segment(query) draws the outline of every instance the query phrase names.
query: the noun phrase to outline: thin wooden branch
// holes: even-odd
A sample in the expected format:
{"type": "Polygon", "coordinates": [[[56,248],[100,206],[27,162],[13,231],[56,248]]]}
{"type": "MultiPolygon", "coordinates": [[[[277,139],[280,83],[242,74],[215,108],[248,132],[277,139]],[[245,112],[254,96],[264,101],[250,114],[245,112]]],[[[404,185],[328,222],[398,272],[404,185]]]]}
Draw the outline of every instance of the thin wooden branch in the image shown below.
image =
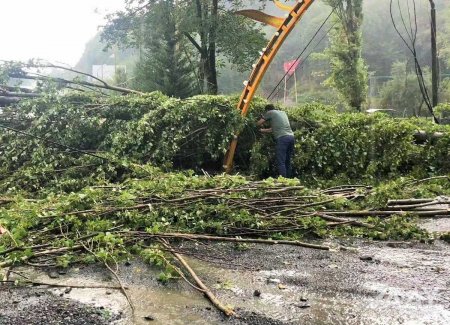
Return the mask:
{"type": "Polygon", "coordinates": [[[173,255],[182,265],[188,272],[194,280],[198,286],[198,287],[202,289],[201,291],[211,302],[215,307],[221,311],[227,316],[236,316],[235,312],[231,309],[223,305],[216,297],[200,279],[189,265],[184,259],[181,255],[174,251],[168,242],[164,240],[162,243],[173,255]]]}
{"type": "MultiPolygon", "coordinates": [[[[33,252],[28,256],[24,256],[20,258],[20,262],[24,262],[30,259],[30,258],[48,255],[55,254],[63,253],[65,252],[78,250],[83,248],[83,246],[81,245],[74,245],[76,246],[69,247],[65,247],[52,249],[38,252],[33,252]]],[[[8,259],[3,262],[0,263],[0,268],[8,267],[9,266],[13,265],[16,261],[9,259],[8,259]]]]}
{"type": "Polygon", "coordinates": [[[24,75],[22,74],[15,75],[10,73],[10,77],[22,79],[35,80],[50,81],[54,81],[59,82],[63,84],[72,84],[86,86],[93,87],[110,90],[126,93],[142,94],[144,93],[134,90],[120,87],[109,85],[106,86],[102,84],[97,84],[85,81],[74,81],[68,80],[61,78],[54,78],[46,76],[35,76],[27,74],[24,75]]]}
{"type": "Polygon", "coordinates": [[[13,202],[14,202],[14,200],[9,198],[0,198],[0,205],[7,204],[13,202]]]}
{"type": "MultiPolygon", "coordinates": [[[[435,205],[446,205],[450,204],[450,201],[443,201],[435,200],[435,201],[423,203],[406,205],[391,205],[388,207],[389,209],[398,210],[408,210],[420,208],[435,205]]],[[[436,210],[436,208],[435,208],[432,210],[436,210]]]]}
{"type": "Polygon", "coordinates": [[[347,223],[352,224],[350,225],[365,227],[369,228],[373,228],[374,226],[367,223],[362,222],[354,220],[350,220],[336,217],[320,213],[318,216],[324,219],[329,221],[333,221],[344,224],[347,223]]]}
{"type": "Polygon", "coordinates": [[[445,216],[450,216],[450,209],[440,209],[442,210],[424,211],[416,211],[418,210],[410,211],[353,211],[325,211],[329,215],[340,215],[356,217],[374,216],[378,216],[380,217],[384,216],[397,215],[403,215],[412,214],[421,217],[445,216]]]}
{"type": "Polygon", "coordinates": [[[202,53],[203,49],[201,47],[193,37],[187,32],[183,32],[183,33],[194,46],[198,51],[200,53],[202,53]]]}
{"type": "Polygon", "coordinates": [[[6,90],[12,92],[18,92],[18,91],[22,93],[34,93],[34,90],[29,88],[16,86],[11,86],[3,84],[1,84],[0,87],[0,91],[2,90],[6,90]]]}
{"type": "Polygon", "coordinates": [[[0,96],[0,107],[3,107],[20,102],[21,100],[22,99],[18,97],[14,97],[0,96]]]}
{"type": "Polygon", "coordinates": [[[446,180],[450,181],[450,176],[434,176],[436,177],[431,177],[423,179],[411,181],[406,183],[405,186],[417,185],[417,184],[433,180],[442,179],[448,179],[446,180]]]}
{"type": "Polygon", "coordinates": [[[141,233],[146,234],[150,236],[156,237],[167,238],[177,238],[192,239],[212,241],[242,242],[249,243],[256,243],[273,245],[276,244],[280,244],[298,246],[322,250],[330,250],[330,247],[302,242],[298,241],[286,240],[274,240],[258,239],[242,238],[224,237],[204,235],[193,234],[183,233],[160,233],[150,234],[143,232],[141,233]]]}
{"type": "Polygon", "coordinates": [[[27,98],[35,98],[42,97],[42,95],[41,94],[31,93],[9,92],[11,91],[0,90],[0,94],[3,96],[8,97],[27,98]]]}
{"type": "Polygon", "coordinates": [[[337,200],[339,198],[335,198],[331,199],[318,202],[314,202],[296,206],[292,208],[285,209],[280,211],[276,211],[268,215],[269,216],[273,216],[279,214],[281,214],[287,212],[294,211],[305,208],[310,207],[321,205],[333,202],[337,200]]]}
{"type": "Polygon", "coordinates": [[[52,245],[50,244],[41,244],[43,245],[27,246],[29,247],[23,246],[15,246],[0,252],[0,256],[7,254],[11,252],[18,251],[22,251],[28,249],[33,250],[42,248],[46,248],[52,245]]]}
{"type": "Polygon", "coordinates": [[[394,200],[388,200],[387,206],[394,205],[399,205],[403,204],[406,205],[411,204],[415,204],[426,203],[434,201],[434,199],[398,199],[394,200]]]}
{"type": "MultiPolygon", "coordinates": [[[[42,286],[59,287],[63,287],[78,288],[83,289],[87,288],[92,289],[109,289],[122,290],[122,286],[97,285],[79,285],[73,284],[51,283],[47,282],[31,281],[26,280],[24,281],[19,281],[20,284],[24,284],[36,286],[42,286]]],[[[0,283],[16,283],[16,281],[10,280],[0,280],[0,283]]],[[[129,287],[123,287],[127,289],[129,287]]]]}
{"type": "MultiPolygon", "coordinates": [[[[124,286],[120,278],[117,273],[117,271],[114,271],[109,265],[106,260],[102,259],[89,248],[87,246],[85,243],[82,243],[82,247],[88,252],[93,255],[96,259],[102,262],[105,266],[114,276],[118,282],[120,286],[122,292],[126,298],[129,304],[132,311],[132,315],[133,321],[135,316],[134,310],[135,312],[135,308],[130,297],[126,291],[124,286]]],[[[117,262],[116,265],[117,267],[117,262]]]]}

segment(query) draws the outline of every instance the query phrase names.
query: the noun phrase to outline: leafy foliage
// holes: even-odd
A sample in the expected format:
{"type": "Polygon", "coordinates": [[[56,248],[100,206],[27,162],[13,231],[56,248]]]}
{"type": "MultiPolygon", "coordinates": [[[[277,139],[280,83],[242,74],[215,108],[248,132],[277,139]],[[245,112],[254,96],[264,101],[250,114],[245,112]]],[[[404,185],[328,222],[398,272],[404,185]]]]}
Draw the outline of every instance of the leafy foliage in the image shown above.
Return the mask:
{"type": "MultiPolygon", "coordinates": [[[[314,104],[310,104],[287,111],[296,137],[296,151],[293,162],[296,176],[307,182],[326,180],[336,183],[345,183],[353,181],[375,183],[387,178],[393,178],[403,175],[412,175],[416,177],[423,177],[435,173],[449,173],[449,126],[437,126],[420,119],[395,119],[380,113],[372,115],[357,113],[337,114],[333,107],[314,104]],[[429,141],[420,146],[415,144],[414,135],[419,130],[423,130],[431,134],[436,131],[443,131],[445,135],[436,142],[429,141]]],[[[251,169],[254,174],[263,175],[270,175],[274,173],[274,159],[273,154],[267,152],[267,148],[273,146],[271,137],[264,137],[252,148],[251,169]]]]}
{"type": "Polygon", "coordinates": [[[2,115],[7,125],[33,136],[0,129],[0,191],[9,197],[6,201],[0,200],[0,225],[10,232],[0,237],[0,266],[35,258],[35,245],[50,244],[53,249],[62,249],[55,262],[62,267],[79,262],[90,263],[96,260],[111,264],[138,254],[148,261],[165,268],[159,279],[164,282],[174,277],[176,270],[159,246],[147,246],[152,237],[162,232],[182,232],[221,235],[237,235],[244,230],[252,235],[275,239],[311,237],[353,236],[377,239],[401,239],[430,240],[433,236],[417,227],[412,215],[385,219],[372,218],[367,220],[369,227],[359,227],[347,224],[330,226],[321,213],[325,209],[338,210],[383,208],[388,198],[417,197],[431,197],[450,194],[448,179],[412,187],[407,185],[411,178],[449,172],[449,154],[450,134],[448,126],[437,126],[421,119],[399,120],[381,114],[337,113],[333,106],[310,104],[287,111],[296,133],[298,153],[293,161],[300,179],[268,179],[253,182],[244,176],[217,175],[212,177],[195,174],[203,169],[213,172],[219,171],[226,146],[236,130],[242,130],[237,162],[241,171],[258,177],[271,176],[271,138],[259,134],[254,122],[266,103],[260,99],[254,101],[249,120],[244,120],[235,108],[237,97],[213,96],[198,96],[183,100],[168,97],[158,93],[103,98],[90,93],[68,93],[62,96],[49,92],[40,98],[20,102],[17,107],[4,108],[2,115]],[[361,200],[326,195],[321,191],[301,187],[301,183],[328,184],[366,181],[375,184],[388,178],[396,180],[382,183],[361,200]],[[300,216],[298,210],[283,209],[268,217],[258,209],[268,198],[278,200],[280,191],[289,190],[290,197],[306,200],[300,216]],[[418,146],[413,143],[413,134],[418,128],[429,132],[442,131],[445,135],[435,141],[418,146]],[[79,253],[81,243],[89,246],[95,257],[79,253]],[[256,209],[248,204],[249,200],[256,202],[256,209]]]}
{"type": "MultiPolygon", "coordinates": [[[[392,67],[391,73],[393,79],[385,83],[383,87],[380,91],[381,99],[380,107],[387,109],[395,109],[397,116],[420,116],[427,112],[424,108],[422,112],[423,101],[417,80],[416,74],[408,71],[408,67],[407,62],[395,62],[392,67]]],[[[429,71],[424,78],[430,83],[426,86],[430,86],[431,82],[429,71]]]]}
{"type": "MultiPolygon", "coordinates": [[[[29,200],[20,195],[11,196],[11,202],[0,206],[0,226],[10,230],[10,235],[0,236],[0,262],[19,262],[24,258],[33,258],[34,250],[16,248],[47,244],[54,248],[68,249],[57,257],[57,264],[65,267],[78,261],[92,262],[88,255],[76,254],[70,250],[75,250],[83,240],[88,242],[97,259],[106,262],[128,259],[131,254],[138,254],[149,262],[165,268],[166,272],[161,274],[160,281],[166,281],[175,276],[176,271],[159,245],[148,245],[153,235],[178,232],[223,235],[236,235],[244,230],[254,235],[276,239],[309,237],[352,236],[376,239],[411,239],[427,241],[433,238],[429,233],[418,228],[413,216],[399,216],[387,219],[367,218],[368,227],[361,227],[345,224],[339,227],[332,227],[322,218],[320,210],[325,208],[334,210],[382,208],[388,198],[403,198],[413,194],[416,198],[450,194],[450,184],[447,179],[408,187],[408,179],[387,183],[373,190],[370,195],[360,200],[347,199],[324,195],[321,191],[298,187],[299,182],[294,180],[278,180],[268,179],[262,182],[251,182],[241,176],[218,175],[214,177],[198,176],[187,173],[167,173],[145,164],[145,177],[129,178],[119,183],[102,186],[89,186],[79,191],[67,194],[53,192],[39,199],[29,200]],[[327,201],[317,212],[311,207],[302,212],[294,211],[289,220],[277,217],[265,218],[244,204],[234,204],[248,200],[277,200],[279,192],[270,193],[274,188],[285,190],[290,188],[288,195],[327,201]],[[221,193],[217,195],[209,195],[204,200],[197,197],[206,193],[221,193]],[[286,227],[286,221],[291,225],[286,227]]],[[[287,210],[281,209],[277,215],[287,210]]]]}
{"type": "Polygon", "coordinates": [[[351,107],[355,108],[357,111],[361,111],[361,107],[367,95],[367,68],[362,57],[361,52],[362,47],[361,42],[361,27],[363,18],[362,7],[362,0],[348,0],[342,1],[328,0],[327,2],[336,10],[339,23],[331,33],[330,46],[328,51],[331,61],[332,72],[328,82],[336,88],[345,99],[351,107]]]}
{"type": "Polygon", "coordinates": [[[225,97],[215,97],[201,96],[184,101],[164,96],[158,92],[146,95],[103,99],[92,95],[71,94],[63,96],[50,95],[31,101],[21,102],[20,109],[14,108],[5,109],[4,115],[8,117],[7,121],[9,126],[26,132],[41,139],[3,129],[0,132],[0,154],[2,181],[0,187],[11,190],[23,188],[29,190],[37,190],[56,184],[61,190],[86,186],[97,180],[120,180],[130,167],[129,159],[133,157],[135,162],[144,162],[151,161],[162,166],[185,168],[200,168],[207,165],[214,169],[219,169],[223,155],[234,132],[243,126],[243,122],[234,106],[234,102],[225,97]],[[73,148],[87,152],[102,151],[97,154],[101,159],[69,149],[73,148]],[[62,147],[49,141],[60,143],[69,147],[62,147]]]}
{"type": "Polygon", "coordinates": [[[140,66],[151,63],[153,67],[152,75],[158,77],[156,70],[160,70],[166,77],[165,69],[181,78],[186,74],[182,71],[195,75],[198,80],[200,91],[206,93],[217,94],[218,89],[217,80],[217,69],[219,62],[219,58],[225,58],[241,70],[249,67],[256,54],[264,45],[264,35],[254,22],[235,16],[232,12],[243,5],[241,0],[226,1],[216,0],[201,1],[197,0],[179,2],[171,0],[145,2],[134,0],[128,0],[126,10],[110,16],[109,22],[101,36],[109,45],[117,43],[127,47],[132,46],[147,50],[147,58],[141,62],[140,66]],[[170,58],[178,59],[176,63],[170,62],[170,58]],[[168,57],[163,56],[168,49],[168,57]],[[192,62],[187,65],[186,60],[192,62]]]}
{"type": "MultiPolygon", "coordinates": [[[[132,175],[142,174],[134,164],[150,163],[167,169],[192,169],[200,173],[202,169],[215,173],[222,170],[222,161],[230,139],[236,130],[242,130],[235,162],[236,170],[260,177],[275,176],[272,137],[260,134],[253,121],[262,113],[265,101],[257,99],[253,102],[249,118],[243,121],[235,107],[237,97],[213,96],[198,96],[183,100],[168,97],[157,92],[148,94],[100,98],[92,94],[73,93],[60,96],[50,92],[41,98],[21,102],[18,108],[5,108],[2,114],[8,126],[41,138],[39,139],[4,129],[0,129],[0,153],[1,189],[12,191],[23,189],[30,191],[38,191],[55,187],[63,191],[71,191],[99,181],[119,181],[132,175]]],[[[309,183],[325,180],[337,182],[345,182],[356,180],[375,183],[381,180],[411,174],[417,178],[449,171],[449,127],[434,125],[422,119],[395,119],[382,114],[368,115],[357,113],[338,114],[334,107],[315,104],[308,104],[289,110],[288,114],[296,136],[296,152],[293,162],[296,176],[309,183]],[[443,132],[443,136],[419,146],[414,143],[414,135],[420,129],[432,134],[437,131],[443,132]]]]}

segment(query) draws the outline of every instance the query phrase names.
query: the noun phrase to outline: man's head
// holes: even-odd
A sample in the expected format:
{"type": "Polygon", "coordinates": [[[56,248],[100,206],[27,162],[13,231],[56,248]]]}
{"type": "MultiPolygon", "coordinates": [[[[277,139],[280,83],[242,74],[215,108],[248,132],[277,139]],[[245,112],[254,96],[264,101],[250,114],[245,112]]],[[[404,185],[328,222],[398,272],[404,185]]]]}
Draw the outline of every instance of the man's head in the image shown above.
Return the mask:
{"type": "Polygon", "coordinates": [[[268,104],[265,106],[265,110],[268,111],[275,110],[275,106],[272,104],[268,104]]]}

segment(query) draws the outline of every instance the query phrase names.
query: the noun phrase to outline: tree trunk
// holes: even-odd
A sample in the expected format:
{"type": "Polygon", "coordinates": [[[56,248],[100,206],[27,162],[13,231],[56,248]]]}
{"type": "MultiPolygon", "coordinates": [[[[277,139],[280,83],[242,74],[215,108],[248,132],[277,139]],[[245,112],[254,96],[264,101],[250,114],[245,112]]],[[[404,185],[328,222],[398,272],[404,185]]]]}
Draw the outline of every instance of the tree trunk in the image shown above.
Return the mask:
{"type": "MultiPolygon", "coordinates": [[[[347,33],[349,49],[348,53],[349,59],[349,63],[352,75],[357,76],[358,73],[357,68],[358,61],[360,57],[360,45],[358,39],[357,32],[358,34],[358,28],[355,15],[353,4],[353,0],[348,0],[346,9],[347,13],[347,33]]],[[[355,108],[360,113],[363,100],[358,94],[351,99],[350,105],[355,108]]]]}
{"type": "MultiPolygon", "coordinates": [[[[212,0],[211,11],[210,13],[207,6],[202,6],[202,0],[195,0],[197,17],[199,22],[198,31],[200,39],[200,44],[195,45],[200,54],[199,75],[200,80],[202,80],[202,86],[203,90],[210,94],[217,94],[218,88],[217,81],[216,58],[217,20],[218,10],[218,0],[212,0]]],[[[190,39],[193,42],[192,36],[190,39]]]]}
{"type": "Polygon", "coordinates": [[[217,78],[216,61],[216,48],[217,30],[218,0],[212,0],[212,7],[210,17],[210,26],[208,47],[207,54],[208,66],[207,79],[206,79],[208,87],[208,93],[213,94],[217,94],[218,90],[217,78]]]}

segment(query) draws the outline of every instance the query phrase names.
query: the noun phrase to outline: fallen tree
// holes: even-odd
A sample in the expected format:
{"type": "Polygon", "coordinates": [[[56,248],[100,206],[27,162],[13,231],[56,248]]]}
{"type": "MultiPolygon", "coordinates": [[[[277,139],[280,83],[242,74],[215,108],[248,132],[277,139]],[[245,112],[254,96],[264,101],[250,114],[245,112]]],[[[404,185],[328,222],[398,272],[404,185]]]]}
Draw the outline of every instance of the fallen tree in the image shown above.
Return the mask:
{"type": "MultiPolygon", "coordinates": [[[[133,255],[163,267],[163,280],[177,274],[204,293],[227,315],[233,312],[219,302],[181,256],[193,253],[176,244],[185,241],[226,242],[236,245],[293,245],[303,249],[331,250],[321,239],[350,236],[378,240],[414,240],[428,242],[438,237],[417,227],[417,217],[449,217],[450,128],[415,119],[397,120],[383,115],[339,114],[331,107],[315,104],[292,109],[288,113],[294,127],[300,153],[294,157],[295,174],[300,178],[291,180],[266,178],[273,174],[272,139],[259,134],[253,122],[262,111],[265,101],[255,100],[249,119],[242,119],[235,108],[236,98],[223,96],[198,96],[182,100],[165,96],[160,93],[115,95],[98,90],[88,91],[85,85],[62,93],[53,87],[36,95],[28,90],[4,87],[4,95],[20,94],[18,102],[1,110],[0,140],[0,267],[4,268],[22,264],[38,267],[66,267],[72,264],[100,261],[121,281],[114,265],[133,255]],[[223,155],[235,130],[242,130],[235,168],[244,176],[220,175],[223,155]],[[419,146],[414,143],[414,134],[419,129],[440,136],[419,146]]],[[[18,70],[12,76],[25,76],[18,70]]]]}

